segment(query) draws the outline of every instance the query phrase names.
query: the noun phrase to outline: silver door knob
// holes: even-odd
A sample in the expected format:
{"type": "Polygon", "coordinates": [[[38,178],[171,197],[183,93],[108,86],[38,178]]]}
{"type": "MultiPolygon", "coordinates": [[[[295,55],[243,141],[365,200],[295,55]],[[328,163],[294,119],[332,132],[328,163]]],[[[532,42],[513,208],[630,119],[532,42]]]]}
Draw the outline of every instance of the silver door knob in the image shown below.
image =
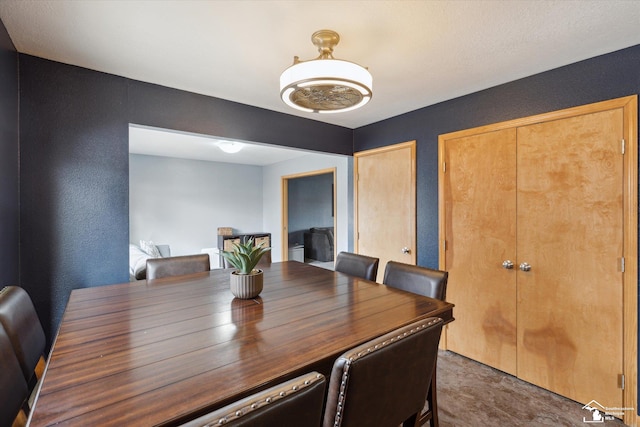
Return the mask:
{"type": "Polygon", "coordinates": [[[409,248],[407,247],[403,247],[402,249],[402,253],[405,254],[409,254],[411,252],[409,248]]]}
{"type": "Polygon", "coordinates": [[[510,260],[504,260],[502,264],[503,268],[508,269],[513,269],[514,265],[514,263],[510,260]]]}
{"type": "Polygon", "coordinates": [[[530,271],[531,269],[531,265],[530,265],[526,262],[522,262],[519,267],[521,271],[530,271]]]}

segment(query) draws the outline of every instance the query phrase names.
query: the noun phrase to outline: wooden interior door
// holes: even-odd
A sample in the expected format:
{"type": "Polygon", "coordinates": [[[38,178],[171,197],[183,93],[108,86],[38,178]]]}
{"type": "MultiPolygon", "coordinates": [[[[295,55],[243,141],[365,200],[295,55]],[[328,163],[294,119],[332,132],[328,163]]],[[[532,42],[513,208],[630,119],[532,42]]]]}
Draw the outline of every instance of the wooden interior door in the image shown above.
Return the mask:
{"type": "Polygon", "coordinates": [[[623,136],[623,113],[621,108],[520,127],[517,131],[517,168],[518,172],[517,221],[517,247],[518,263],[529,263],[531,271],[518,271],[518,348],[517,377],[583,403],[594,400],[607,407],[623,407],[619,377],[623,372],[623,278],[620,261],[623,254],[623,158],[621,147],[623,136]]]}
{"type": "Polygon", "coordinates": [[[516,159],[515,128],[448,140],[444,152],[444,198],[446,231],[445,268],[449,273],[447,300],[455,304],[455,321],[447,327],[447,347],[451,350],[514,375],[516,374],[516,271],[502,267],[503,260],[515,263],[516,232],[515,228],[516,206],[516,159]]]}
{"type": "Polygon", "coordinates": [[[415,163],[415,141],[355,153],[354,171],[355,177],[355,252],[379,258],[378,282],[382,282],[386,263],[391,260],[412,264],[416,263],[416,216],[415,163]]]}

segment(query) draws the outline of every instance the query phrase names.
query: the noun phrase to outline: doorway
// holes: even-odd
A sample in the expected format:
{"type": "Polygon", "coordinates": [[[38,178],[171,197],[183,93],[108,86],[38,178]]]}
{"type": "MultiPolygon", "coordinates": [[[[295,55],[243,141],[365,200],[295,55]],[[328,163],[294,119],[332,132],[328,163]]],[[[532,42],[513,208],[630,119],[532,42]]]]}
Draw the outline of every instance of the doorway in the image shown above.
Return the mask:
{"type": "Polygon", "coordinates": [[[309,263],[326,268],[333,269],[336,252],[336,168],[321,169],[282,177],[282,198],[283,202],[282,211],[282,259],[309,263]]]}

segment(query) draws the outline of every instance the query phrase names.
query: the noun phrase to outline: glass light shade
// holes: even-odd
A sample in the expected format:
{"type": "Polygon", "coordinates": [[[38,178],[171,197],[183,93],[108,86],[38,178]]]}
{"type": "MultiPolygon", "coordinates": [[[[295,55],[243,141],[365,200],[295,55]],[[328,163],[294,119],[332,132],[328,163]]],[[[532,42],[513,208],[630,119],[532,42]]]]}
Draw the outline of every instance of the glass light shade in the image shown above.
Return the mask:
{"type": "Polygon", "coordinates": [[[349,111],[365,105],[372,98],[372,77],[368,70],[352,62],[334,59],[317,59],[294,64],[285,70],[280,77],[280,91],[283,101],[293,108],[308,112],[328,113],[349,111]]]}
{"type": "Polygon", "coordinates": [[[233,154],[238,152],[243,149],[243,145],[239,143],[231,141],[220,141],[215,144],[223,151],[223,152],[233,154]]]}

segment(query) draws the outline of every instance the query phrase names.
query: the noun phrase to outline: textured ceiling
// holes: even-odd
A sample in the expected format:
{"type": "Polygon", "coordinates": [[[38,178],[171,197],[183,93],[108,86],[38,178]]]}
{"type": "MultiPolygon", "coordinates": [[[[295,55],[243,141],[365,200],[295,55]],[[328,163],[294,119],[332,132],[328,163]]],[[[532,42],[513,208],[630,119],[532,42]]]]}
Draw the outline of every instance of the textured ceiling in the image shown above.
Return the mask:
{"type": "Polygon", "coordinates": [[[0,0],[0,16],[19,52],[105,72],[353,128],[550,69],[640,43],[640,1],[539,0],[499,1],[202,1],[0,0]],[[317,115],[295,111],[285,106],[279,98],[279,75],[291,64],[294,54],[304,60],[315,58],[317,53],[310,40],[311,34],[321,28],[333,29],[341,35],[341,41],[333,53],[336,58],[349,60],[368,67],[374,78],[374,96],[369,104],[356,111],[331,115],[317,115]]]}

